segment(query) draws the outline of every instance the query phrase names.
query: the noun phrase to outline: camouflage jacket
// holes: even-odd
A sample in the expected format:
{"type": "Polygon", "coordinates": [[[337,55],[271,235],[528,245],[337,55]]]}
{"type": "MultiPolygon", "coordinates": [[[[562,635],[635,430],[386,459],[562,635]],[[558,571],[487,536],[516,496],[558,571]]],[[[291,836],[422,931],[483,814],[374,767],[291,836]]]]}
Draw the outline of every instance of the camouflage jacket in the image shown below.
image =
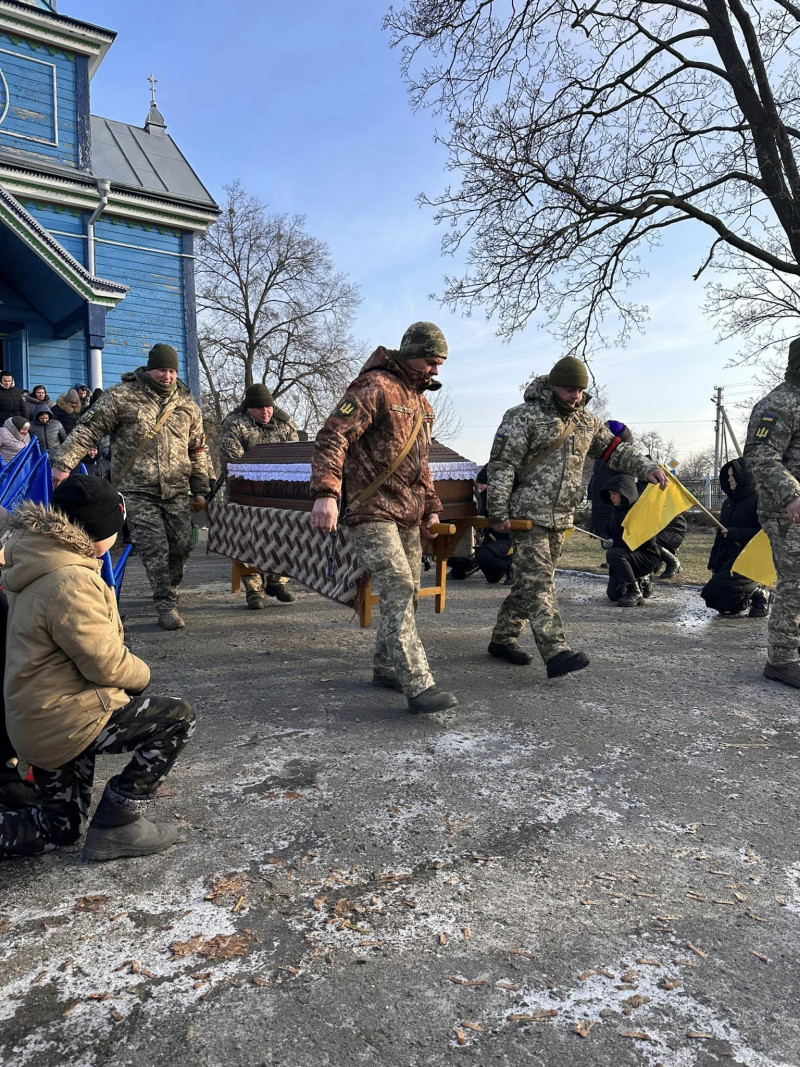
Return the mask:
{"type": "Polygon", "coordinates": [[[223,474],[227,471],[228,463],[236,461],[253,448],[260,445],[284,442],[296,442],[298,438],[297,426],[286,412],[276,407],[269,423],[265,426],[257,423],[242,405],[224,419],[222,426],[220,448],[220,456],[223,474]]]}
{"type": "Polygon", "coordinates": [[[377,521],[394,522],[405,528],[417,526],[430,515],[439,512],[442,506],[435,492],[427,458],[431,440],[434,412],[423,393],[426,383],[424,377],[389,350],[379,346],[366,363],[318,434],[312,460],[311,491],[313,496],[341,498],[343,477],[346,487],[346,503],[351,502],[393,463],[411,436],[420,408],[423,414],[423,424],[413,447],[393,475],[358,510],[342,519],[348,526],[377,521]]]}
{"type": "Polygon", "coordinates": [[[584,406],[591,397],[584,395],[584,405],[571,417],[563,416],[555,406],[548,377],[535,378],[526,389],[523,403],[507,411],[495,436],[488,466],[488,514],[493,523],[512,518],[526,518],[543,527],[562,531],[572,525],[574,509],[584,496],[582,474],[586,457],[601,458],[614,469],[644,479],[657,466],[652,461],[618,438],[584,406]],[[539,464],[526,468],[527,461],[543,452],[560,437],[567,427],[568,420],[575,425],[574,433],[539,464]]]}
{"type": "Polygon", "coordinates": [[[153,389],[145,367],[122,376],[121,382],[107,389],[92,407],[83,413],[76,427],[51,457],[52,467],[70,471],[80,462],[90,447],[107,434],[111,435],[112,455],[112,481],[116,479],[145,436],[151,431],[168,406],[171,415],[139,454],[120,485],[120,490],[160,499],[168,499],[189,493],[206,494],[209,488],[202,415],[186,386],[178,380],[176,389],[166,398],[153,389]]]}
{"type": "Polygon", "coordinates": [[[800,495],[800,387],[787,381],[781,384],[755,405],[750,417],[744,456],[754,477],[759,496],[758,513],[762,521],[772,518],[785,518],[785,508],[800,495]]]}

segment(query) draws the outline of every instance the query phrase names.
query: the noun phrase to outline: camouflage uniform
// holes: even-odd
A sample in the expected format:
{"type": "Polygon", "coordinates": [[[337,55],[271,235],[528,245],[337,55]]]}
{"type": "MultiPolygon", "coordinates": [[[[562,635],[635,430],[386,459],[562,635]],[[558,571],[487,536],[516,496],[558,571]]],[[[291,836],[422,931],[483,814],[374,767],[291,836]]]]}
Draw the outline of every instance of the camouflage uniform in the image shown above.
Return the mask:
{"type": "Polygon", "coordinates": [[[203,495],[210,491],[202,416],[187,387],[179,381],[170,394],[158,390],[143,367],[122,376],[121,382],[109,388],[81,417],[75,429],[52,455],[52,467],[70,471],[104,435],[110,434],[112,445],[112,480],[125,496],[132,536],[146,569],[159,615],[178,607],[177,588],[191,549],[191,517],[189,493],[203,495]],[[171,414],[152,440],[142,449],[120,483],[119,475],[139,446],[168,408],[171,414]]]}
{"type": "Polygon", "coordinates": [[[758,492],[758,517],[770,540],[777,576],[774,604],[768,622],[768,662],[773,664],[798,662],[798,645],[800,641],[800,527],[789,520],[784,509],[800,495],[800,385],[787,380],[772,391],[754,407],[750,418],[744,456],[753,474],[758,492]]]}
{"type": "MultiPolygon", "coordinates": [[[[260,424],[250,415],[243,404],[226,417],[222,425],[220,448],[220,456],[223,476],[227,474],[228,464],[239,460],[251,449],[260,445],[299,441],[298,428],[288,414],[281,409],[274,408],[272,417],[267,425],[260,424]]],[[[259,572],[242,575],[242,584],[248,598],[254,595],[258,596],[263,593],[264,580],[259,572]]],[[[289,579],[275,574],[265,574],[268,581],[284,583],[289,579]]]]}
{"type": "Polygon", "coordinates": [[[158,696],[138,696],[112,714],[94,741],[77,758],[51,771],[35,768],[36,807],[0,812],[0,857],[11,855],[32,855],[74,843],[85,830],[91,799],[96,755],[134,751],[133,757],[123,771],[111,779],[108,785],[116,805],[141,815],[195,729],[195,717],[191,706],[183,700],[158,696]]]}
{"type": "Polygon", "coordinates": [[[584,393],[583,406],[570,416],[561,413],[555,403],[548,376],[535,378],[524,394],[524,403],[506,411],[493,443],[489,465],[488,511],[491,522],[500,523],[512,517],[532,519],[532,531],[514,534],[514,588],[501,606],[491,641],[500,644],[513,644],[529,619],[539,652],[545,662],[568,649],[556,597],[553,575],[562,549],[564,532],[573,524],[574,510],[585,494],[581,478],[586,457],[601,458],[614,469],[646,479],[655,464],[616,436],[584,406],[591,397],[584,393]],[[566,429],[569,421],[575,432],[538,465],[529,465],[530,458],[542,454],[566,429]]]}
{"type": "MultiPolygon", "coordinates": [[[[374,657],[375,676],[396,676],[407,698],[415,698],[434,684],[415,624],[421,565],[420,524],[443,508],[435,492],[427,459],[434,417],[432,408],[423,395],[427,380],[395,352],[381,347],[374,352],[318,434],[312,462],[311,492],[316,497],[329,496],[341,501],[343,478],[350,503],[391,465],[409,439],[420,410],[424,421],[413,447],[392,476],[355,511],[341,515],[363,566],[369,571],[380,598],[380,617],[374,657]]],[[[442,347],[441,356],[448,354],[444,339],[440,333],[442,347]]]]}
{"type": "Polygon", "coordinates": [[[373,664],[376,674],[391,677],[395,672],[405,696],[414,697],[434,684],[424,649],[417,633],[415,618],[418,602],[422,553],[419,528],[403,529],[392,523],[374,522],[349,527],[348,536],[355,545],[359,560],[370,573],[373,587],[379,598],[380,619],[377,632],[373,664]]]}

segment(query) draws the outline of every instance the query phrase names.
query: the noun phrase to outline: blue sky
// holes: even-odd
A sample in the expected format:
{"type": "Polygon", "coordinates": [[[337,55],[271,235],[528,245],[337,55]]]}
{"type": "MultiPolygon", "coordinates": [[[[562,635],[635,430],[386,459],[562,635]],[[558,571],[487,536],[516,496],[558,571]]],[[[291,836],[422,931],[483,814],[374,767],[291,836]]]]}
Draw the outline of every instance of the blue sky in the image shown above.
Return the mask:
{"type": "MultiPolygon", "coordinates": [[[[135,3],[109,4],[107,0],[60,0],[60,12],[116,30],[118,38],[92,82],[92,112],[123,121],[143,124],[149,105],[148,74],[156,73],[158,102],[170,132],[214,196],[223,197],[222,186],[236,177],[274,210],[305,214],[309,231],[329,244],[336,266],[348,273],[364,294],[355,331],[369,346],[396,346],[407,324],[423,318],[438,322],[448,338],[451,353],[442,375],[465,425],[454,446],[474,460],[485,460],[491,437],[505,409],[521,400],[519,385],[534,372],[545,372],[561,354],[547,333],[531,327],[508,346],[497,339],[491,322],[452,314],[430,299],[450,265],[439,253],[440,236],[429,211],[416,205],[419,192],[436,193],[446,184],[444,151],[434,142],[435,124],[430,115],[412,112],[399,74],[399,56],[379,27],[384,3],[365,0],[307,0],[294,4],[269,0],[238,0],[224,5],[201,0],[139,0],[135,3]]],[[[639,285],[634,297],[651,305],[651,321],[626,349],[597,354],[593,371],[607,388],[612,415],[638,430],[655,429],[676,441],[677,458],[713,444],[712,388],[721,383],[731,403],[749,393],[745,368],[725,368],[735,346],[719,346],[701,312],[702,288],[690,278],[703,256],[702,247],[680,226],[647,264],[651,276],[639,285]]]]}

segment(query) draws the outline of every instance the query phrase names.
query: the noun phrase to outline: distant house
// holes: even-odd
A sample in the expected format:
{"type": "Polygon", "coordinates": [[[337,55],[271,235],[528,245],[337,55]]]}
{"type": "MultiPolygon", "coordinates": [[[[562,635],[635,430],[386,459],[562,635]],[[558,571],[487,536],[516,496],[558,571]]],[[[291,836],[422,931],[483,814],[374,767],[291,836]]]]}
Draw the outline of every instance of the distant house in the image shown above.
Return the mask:
{"type": "Polygon", "coordinates": [[[218,207],[170,136],[154,99],[143,128],[90,114],[90,81],[116,37],[114,32],[67,17],[56,10],[56,0],[0,0],[0,363],[23,389],[42,382],[53,397],[78,381],[105,388],[144,362],[149,348],[157,341],[171,343],[180,353],[182,379],[199,392],[193,255],[195,238],[217,217],[218,207]]]}

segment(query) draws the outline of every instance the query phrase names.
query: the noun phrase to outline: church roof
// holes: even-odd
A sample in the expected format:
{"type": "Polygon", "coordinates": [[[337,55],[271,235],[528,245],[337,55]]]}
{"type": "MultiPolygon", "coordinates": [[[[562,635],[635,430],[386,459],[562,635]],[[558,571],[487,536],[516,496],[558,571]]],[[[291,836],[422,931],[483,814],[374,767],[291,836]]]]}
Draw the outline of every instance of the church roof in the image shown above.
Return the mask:
{"type": "Polygon", "coordinates": [[[175,143],[168,134],[153,134],[144,128],[92,115],[91,120],[92,169],[94,176],[110,179],[113,184],[130,189],[216,208],[215,202],[175,143]]]}

